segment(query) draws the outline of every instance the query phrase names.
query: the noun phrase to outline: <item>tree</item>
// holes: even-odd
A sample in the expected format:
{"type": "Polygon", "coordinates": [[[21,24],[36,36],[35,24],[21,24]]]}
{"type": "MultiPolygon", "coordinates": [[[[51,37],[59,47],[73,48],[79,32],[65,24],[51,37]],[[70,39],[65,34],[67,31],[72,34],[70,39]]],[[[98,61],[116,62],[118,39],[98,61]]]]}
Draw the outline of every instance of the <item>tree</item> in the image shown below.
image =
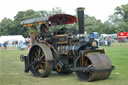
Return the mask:
{"type": "Polygon", "coordinates": [[[13,31],[14,24],[12,20],[8,18],[5,17],[0,23],[0,35],[5,35],[14,34],[14,29],[13,31]]]}
{"type": "Polygon", "coordinates": [[[101,34],[102,32],[102,30],[100,29],[102,29],[104,24],[99,20],[98,20],[93,16],[92,18],[91,16],[85,15],[85,31],[89,32],[87,33],[97,32],[101,34]]]}
{"type": "Polygon", "coordinates": [[[128,22],[128,4],[124,4],[126,5],[121,5],[121,7],[117,6],[119,7],[116,7],[114,15],[115,14],[116,14],[120,17],[126,22],[128,22]]]}
{"type": "Polygon", "coordinates": [[[25,36],[26,38],[27,34],[23,28],[22,27],[21,25],[20,27],[20,22],[27,19],[35,18],[40,17],[40,14],[37,12],[31,9],[30,10],[24,11],[19,11],[14,18],[14,22],[13,20],[15,27],[14,26],[16,33],[17,34],[21,34],[25,36]]]}
{"type": "Polygon", "coordinates": [[[115,12],[114,12],[113,16],[116,17],[113,21],[114,24],[118,30],[118,32],[122,32],[120,31],[124,32],[128,31],[128,4],[124,4],[126,5],[121,5],[119,8],[119,6],[115,8],[115,12]]]}
{"type": "Polygon", "coordinates": [[[62,11],[62,9],[58,7],[56,7],[51,10],[53,11],[49,11],[49,15],[62,14],[66,12],[62,11]]]}

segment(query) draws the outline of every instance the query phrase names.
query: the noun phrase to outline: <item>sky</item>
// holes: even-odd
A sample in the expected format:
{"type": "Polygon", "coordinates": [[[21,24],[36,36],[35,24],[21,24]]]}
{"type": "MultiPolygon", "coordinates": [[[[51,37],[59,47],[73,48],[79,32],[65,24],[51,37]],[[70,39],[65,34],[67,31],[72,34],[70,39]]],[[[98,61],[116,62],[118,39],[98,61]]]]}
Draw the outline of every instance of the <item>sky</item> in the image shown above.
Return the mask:
{"type": "Polygon", "coordinates": [[[76,14],[75,9],[76,11],[76,8],[80,7],[84,7],[85,9],[85,14],[89,14],[87,15],[96,17],[96,19],[99,19],[104,22],[104,21],[108,19],[108,17],[114,13],[114,9],[118,6],[120,6],[124,4],[128,4],[128,0],[1,0],[0,3],[0,21],[5,17],[13,19],[13,18],[18,12],[19,11],[25,11],[29,9],[32,9],[36,11],[43,10],[51,11],[52,9],[53,8],[58,7],[62,9],[65,13],[70,14],[76,14]]]}

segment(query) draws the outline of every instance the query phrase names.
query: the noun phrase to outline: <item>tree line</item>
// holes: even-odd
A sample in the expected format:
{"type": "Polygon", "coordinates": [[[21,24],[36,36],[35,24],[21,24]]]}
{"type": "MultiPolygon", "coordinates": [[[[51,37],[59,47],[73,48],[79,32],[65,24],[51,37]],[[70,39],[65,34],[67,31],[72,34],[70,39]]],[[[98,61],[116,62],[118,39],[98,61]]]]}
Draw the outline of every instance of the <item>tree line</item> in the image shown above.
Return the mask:
{"type": "MultiPolygon", "coordinates": [[[[108,20],[104,21],[106,22],[100,22],[102,21],[97,19],[93,16],[85,15],[85,29],[88,33],[97,32],[100,34],[104,33],[109,34],[111,34],[119,32],[128,32],[128,4],[124,4],[126,5],[117,6],[115,9],[113,14],[109,16],[108,20]]],[[[2,21],[0,23],[0,36],[3,35],[24,35],[26,38],[26,33],[22,27],[20,26],[20,22],[27,19],[41,17],[43,16],[44,17],[56,14],[65,13],[61,8],[55,7],[57,8],[54,8],[50,11],[43,10],[39,11],[35,11],[31,9],[24,11],[20,11],[14,16],[14,20],[10,19],[11,18],[6,18],[6,17],[2,19],[2,21]]],[[[78,25],[76,25],[75,28],[78,29],[78,25]]],[[[51,31],[55,31],[53,30],[55,29],[51,30],[51,31]]],[[[75,14],[74,16],[76,16],[75,14]]]]}

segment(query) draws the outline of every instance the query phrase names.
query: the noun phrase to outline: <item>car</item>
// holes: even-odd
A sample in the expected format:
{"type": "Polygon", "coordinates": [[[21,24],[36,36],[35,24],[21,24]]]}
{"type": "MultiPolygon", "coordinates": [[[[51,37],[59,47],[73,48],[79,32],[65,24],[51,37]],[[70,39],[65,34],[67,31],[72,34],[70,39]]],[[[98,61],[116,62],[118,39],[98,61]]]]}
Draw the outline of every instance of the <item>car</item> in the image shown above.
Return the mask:
{"type": "Polygon", "coordinates": [[[25,50],[29,47],[24,43],[22,42],[18,44],[18,49],[21,50],[25,50]]]}

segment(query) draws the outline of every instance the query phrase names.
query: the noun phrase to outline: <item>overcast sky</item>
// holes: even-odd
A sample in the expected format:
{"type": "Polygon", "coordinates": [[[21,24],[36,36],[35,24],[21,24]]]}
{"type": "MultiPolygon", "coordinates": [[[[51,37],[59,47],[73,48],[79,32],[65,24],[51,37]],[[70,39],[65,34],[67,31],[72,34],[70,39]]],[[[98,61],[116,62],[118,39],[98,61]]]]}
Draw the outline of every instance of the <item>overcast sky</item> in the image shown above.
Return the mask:
{"type": "Polygon", "coordinates": [[[107,20],[109,15],[113,14],[114,10],[117,6],[121,6],[123,4],[127,4],[128,2],[128,0],[1,0],[0,3],[0,21],[5,17],[7,17],[13,19],[13,18],[17,13],[19,11],[24,11],[30,9],[32,9],[36,11],[43,10],[45,10],[50,11],[52,8],[59,7],[66,13],[71,14],[75,14],[75,9],[78,7],[85,7],[85,13],[89,15],[90,16],[94,16],[98,19],[101,19],[103,21],[107,20]]]}

